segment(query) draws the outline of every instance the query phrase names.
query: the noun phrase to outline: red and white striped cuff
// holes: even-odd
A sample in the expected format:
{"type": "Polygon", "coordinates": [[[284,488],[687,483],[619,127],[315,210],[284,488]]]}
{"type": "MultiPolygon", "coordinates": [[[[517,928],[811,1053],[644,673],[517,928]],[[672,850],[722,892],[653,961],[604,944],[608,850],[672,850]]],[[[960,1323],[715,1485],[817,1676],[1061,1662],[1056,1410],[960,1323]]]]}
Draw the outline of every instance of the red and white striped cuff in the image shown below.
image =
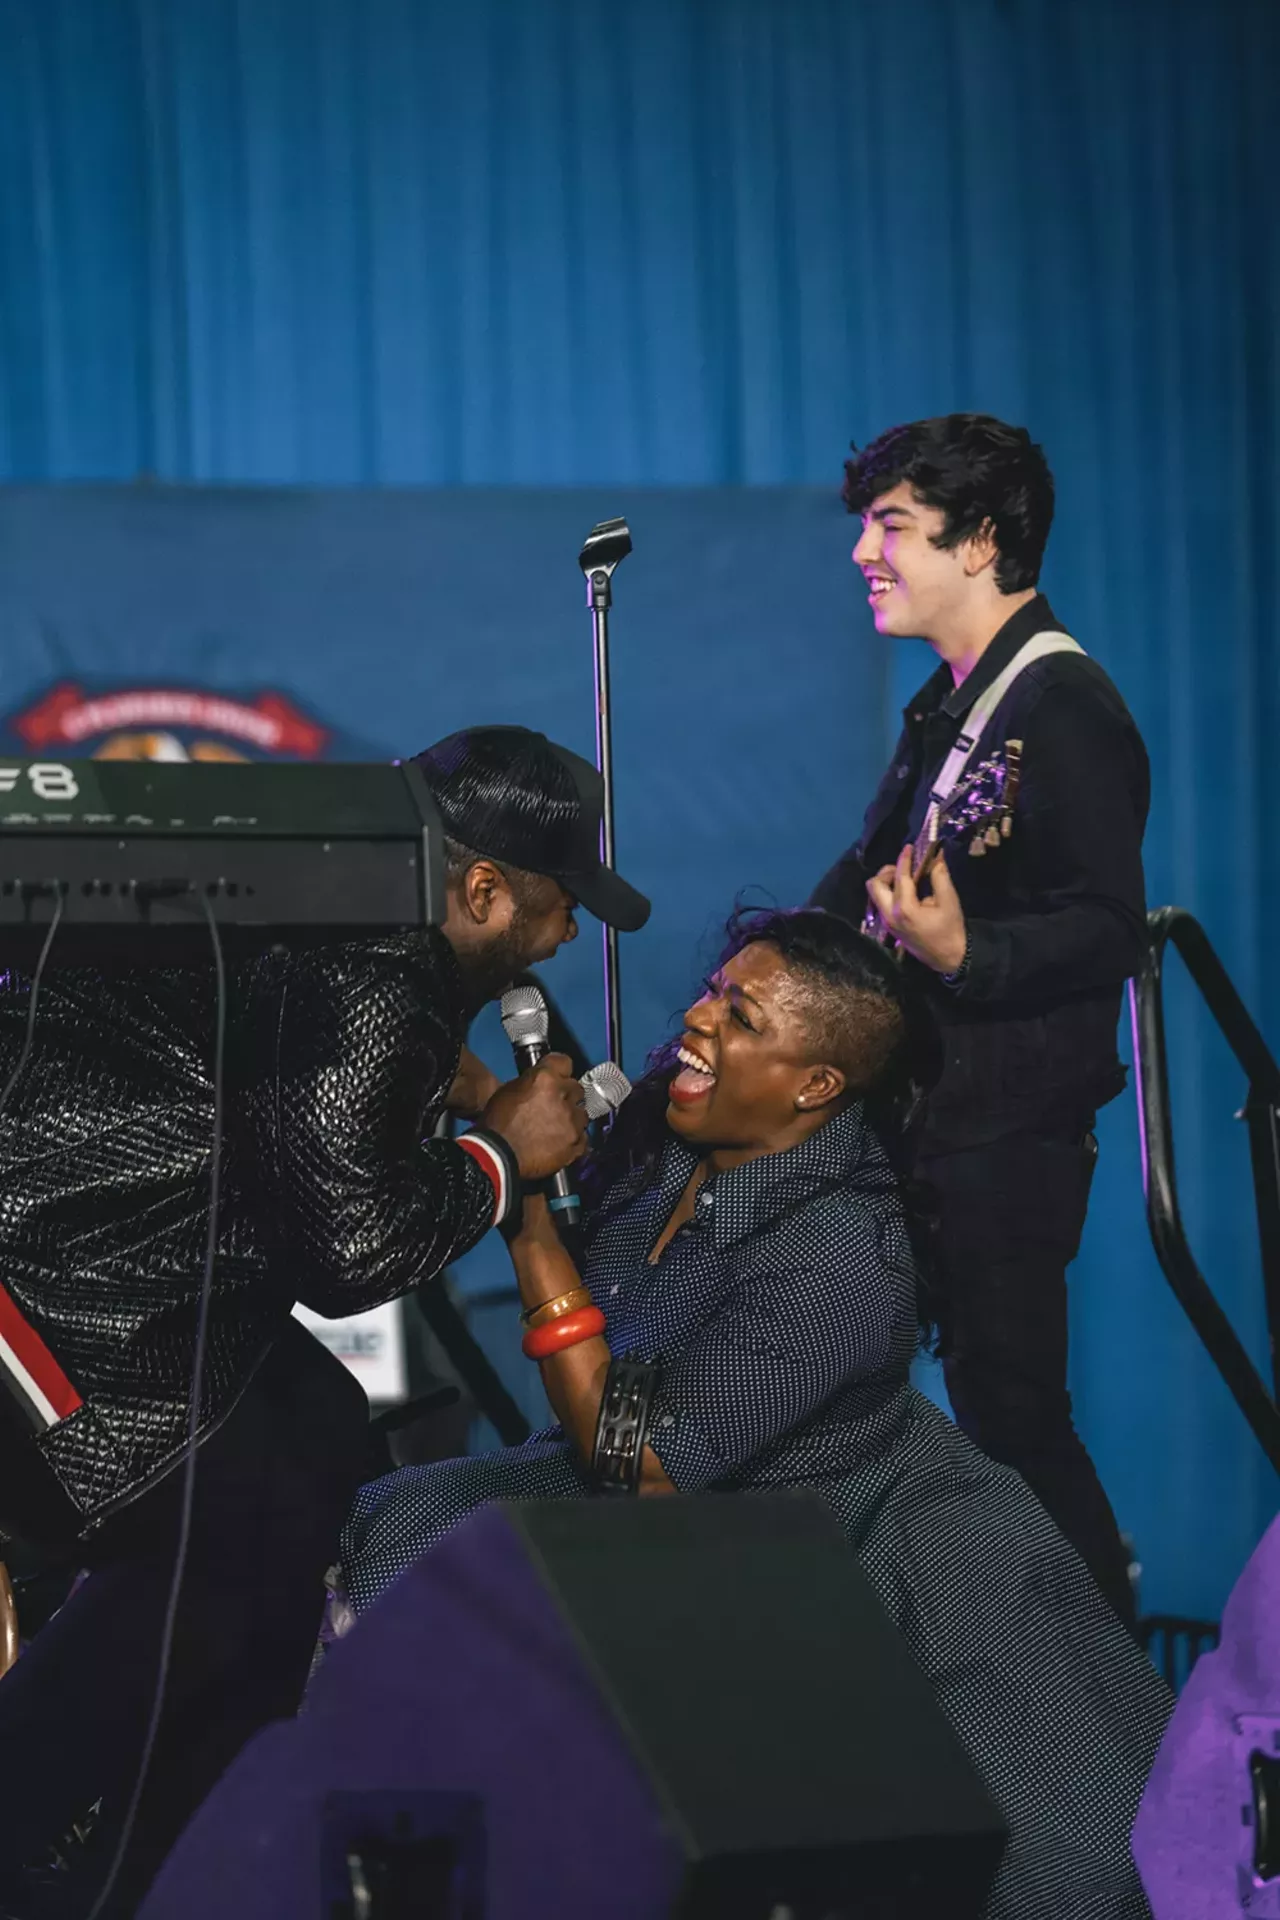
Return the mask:
{"type": "Polygon", "coordinates": [[[498,1135],[483,1129],[473,1128],[458,1138],[457,1144],[475,1159],[488,1176],[494,1189],[495,1207],[493,1226],[502,1226],[522,1197],[518,1165],[508,1144],[498,1135]]]}
{"type": "Polygon", "coordinates": [[[38,1434],[52,1427],[82,1406],[82,1399],[47,1346],[23,1316],[8,1292],[0,1285],[0,1381],[30,1429],[38,1434]]]}

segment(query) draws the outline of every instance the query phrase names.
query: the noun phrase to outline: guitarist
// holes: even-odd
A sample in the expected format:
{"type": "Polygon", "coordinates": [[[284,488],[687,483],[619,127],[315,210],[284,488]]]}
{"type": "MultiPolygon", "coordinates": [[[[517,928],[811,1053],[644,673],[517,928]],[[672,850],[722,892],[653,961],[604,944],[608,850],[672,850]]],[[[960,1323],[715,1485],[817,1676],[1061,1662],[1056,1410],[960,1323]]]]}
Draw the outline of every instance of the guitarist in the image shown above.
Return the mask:
{"type": "Polygon", "coordinates": [[[926,639],[940,664],[905,710],[903,733],[854,845],[819,883],[813,901],[858,922],[869,914],[921,978],[945,1032],[946,1064],[922,1136],[920,1173],[933,1186],[939,1213],[937,1276],[948,1321],[944,1373],[956,1420],[988,1455],[1017,1469],[1082,1556],[1117,1612],[1133,1619],[1125,1554],[1111,1507],[1073,1423],[1067,1384],[1067,1269],[1079,1247],[1095,1156],[1094,1116],[1126,1083],[1115,1042],[1123,987],[1145,952],[1145,910],[1141,847],[1149,800],[1148,760],[1137,728],[1108,676],[1065,633],[1036,585],[1055,503],[1051,471],[1027,432],[985,415],[958,414],[891,429],[846,463],[845,503],[863,524],[852,558],[865,576],[877,632],[926,639]],[[1005,828],[947,838],[947,794],[987,761],[1021,779],[1005,828]],[[918,886],[915,878],[939,838],[943,848],[918,886]]]}

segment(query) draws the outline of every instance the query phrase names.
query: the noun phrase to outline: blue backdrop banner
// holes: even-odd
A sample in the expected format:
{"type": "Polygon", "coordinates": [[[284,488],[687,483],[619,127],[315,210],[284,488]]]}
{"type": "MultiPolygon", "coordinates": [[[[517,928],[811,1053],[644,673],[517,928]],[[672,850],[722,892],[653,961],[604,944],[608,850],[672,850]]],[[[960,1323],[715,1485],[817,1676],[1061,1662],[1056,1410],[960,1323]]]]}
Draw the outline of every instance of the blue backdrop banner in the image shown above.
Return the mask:
{"type": "MultiPolygon", "coordinates": [[[[656,904],[644,936],[624,943],[628,1065],[637,1066],[697,977],[696,949],[747,884],[788,902],[803,896],[845,844],[880,760],[888,656],[854,644],[847,625],[847,517],[834,490],[580,491],[320,492],[73,488],[0,490],[0,724],[15,748],[122,752],[379,757],[410,753],[466,723],[519,720],[595,757],[592,630],[576,555],[590,526],[625,506],[637,546],[616,580],[614,684],[619,866],[656,904]]],[[[590,922],[551,982],[596,1053],[604,1048],[599,947],[590,922]]]]}

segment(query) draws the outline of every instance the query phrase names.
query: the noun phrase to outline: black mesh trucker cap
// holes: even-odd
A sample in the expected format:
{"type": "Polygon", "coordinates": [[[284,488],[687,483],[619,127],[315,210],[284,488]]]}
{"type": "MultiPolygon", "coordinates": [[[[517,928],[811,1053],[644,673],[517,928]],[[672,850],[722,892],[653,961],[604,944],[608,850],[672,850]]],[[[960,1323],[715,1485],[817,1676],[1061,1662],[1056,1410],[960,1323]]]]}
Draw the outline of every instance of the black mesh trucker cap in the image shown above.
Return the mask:
{"type": "Polygon", "coordinates": [[[555,878],[593,915],[621,932],[637,931],[650,915],[650,901],[601,862],[600,842],[604,789],[600,773],[589,762],[535,731],[515,726],[485,726],[458,731],[414,757],[437,804],[446,834],[476,851],[525,870],[555,878]]]}

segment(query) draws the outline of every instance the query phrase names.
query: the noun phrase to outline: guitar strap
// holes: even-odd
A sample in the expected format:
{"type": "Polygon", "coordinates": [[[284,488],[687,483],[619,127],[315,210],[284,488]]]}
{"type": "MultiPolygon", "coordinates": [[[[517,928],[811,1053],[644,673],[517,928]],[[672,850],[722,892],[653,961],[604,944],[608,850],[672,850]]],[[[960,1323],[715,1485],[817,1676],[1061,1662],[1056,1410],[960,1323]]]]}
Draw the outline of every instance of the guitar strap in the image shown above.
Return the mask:
{"type": "Polygon", "coordinates": [[[925,824],[927,839],[934,839],[940,811],[963,776],[998,706],[1017,677],[1034,662],[1048,655],[1067,652],[1083,654],[1085,650],[1071,637],[1060,631],[1044,631],[1030,637],[975,703],[965,718],[964,727],[946,760],[932,789],[925,824]]]}

